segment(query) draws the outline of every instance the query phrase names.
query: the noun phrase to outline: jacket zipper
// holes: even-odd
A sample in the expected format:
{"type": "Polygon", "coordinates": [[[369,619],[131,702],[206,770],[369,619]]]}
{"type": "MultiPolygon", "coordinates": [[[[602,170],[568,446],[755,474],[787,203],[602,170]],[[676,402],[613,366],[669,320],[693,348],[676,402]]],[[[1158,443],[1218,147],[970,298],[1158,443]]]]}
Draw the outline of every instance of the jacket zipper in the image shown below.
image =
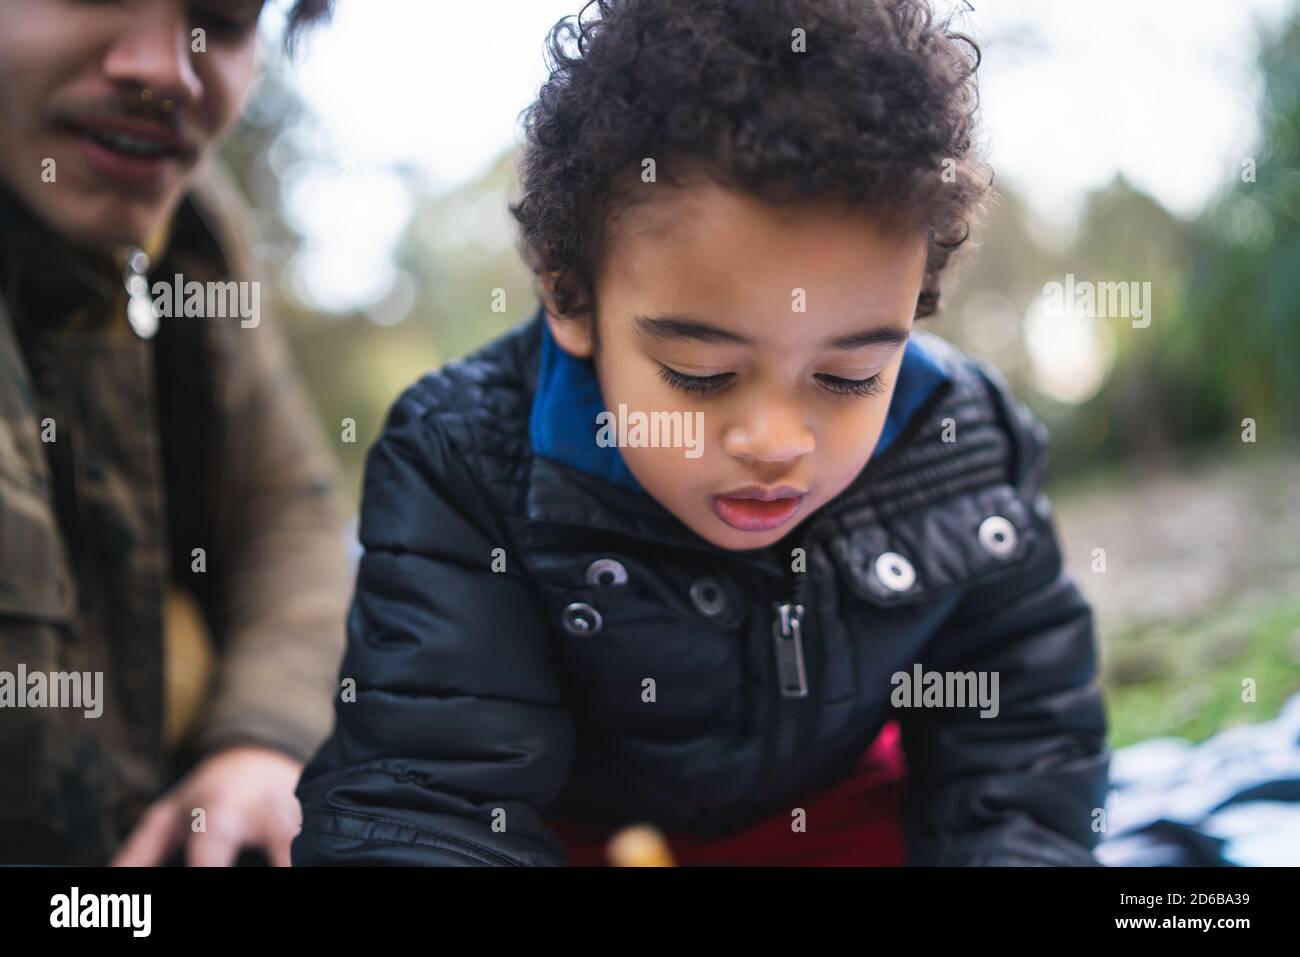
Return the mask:
{"type": "Polygon", "coordinates": [[[778,697],[776,705],[776,745],[773,773],[778,774],[792,755],[797,741],[798,717],[807,708],[799,703],[809,696],[809,687],[803,639],[804,627],[807,617],[807,609],[803,600],[807,571],[795,573],[791,599],[773,603],[774,615],[772,629],[778,697]]]}
{"type": "Polygon", "coordinates": [[[775,618],[772,625],[779,693],[783,699],[807,697],[808,688],[802,640],[802,624],[806,607],[792,598],[790,602],[774,602],[775,618]]]}

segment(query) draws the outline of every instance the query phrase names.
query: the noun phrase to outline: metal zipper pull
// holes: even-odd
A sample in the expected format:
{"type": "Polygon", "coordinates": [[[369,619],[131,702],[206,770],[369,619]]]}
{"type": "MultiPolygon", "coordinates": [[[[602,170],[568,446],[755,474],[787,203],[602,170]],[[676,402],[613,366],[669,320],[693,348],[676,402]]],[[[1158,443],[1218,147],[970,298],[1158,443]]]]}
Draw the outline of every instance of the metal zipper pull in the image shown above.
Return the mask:
{"type": "Polygon", "coordinates": [[[791,603],[775,603],[776,615],[772,628],[775,645],[777,676],[781,696],[788,698],[803,698],[807,696],[808,690],[801,636],[801,623],[805,606],[791,603]]]}
{"type": "Polygon", "coordinates": [[[151,339],[157,334],[160,319],[157,308],[149,295],[149,288],[147,274],[150,264],[149,256],[140,248],[132,246],[127,249],[123,275],[123,281],[128,297],[128,320],[131,327],[140,339],[151,339]]]}

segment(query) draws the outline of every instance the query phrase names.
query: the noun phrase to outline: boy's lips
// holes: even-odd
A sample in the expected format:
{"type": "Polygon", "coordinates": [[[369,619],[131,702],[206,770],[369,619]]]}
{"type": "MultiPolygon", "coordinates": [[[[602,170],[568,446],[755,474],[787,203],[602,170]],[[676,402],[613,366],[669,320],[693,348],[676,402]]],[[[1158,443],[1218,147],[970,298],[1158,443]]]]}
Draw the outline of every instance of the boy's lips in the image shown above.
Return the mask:
{"type": "Polygon", "coordinates": [[[791,519],[799,509],[806,492],[789,486],[766,488],[758,486],[749,486],[709,497],[710,504],[720,520],[732,527],[744,531],[766,531],[778,527],[791,519]]]}

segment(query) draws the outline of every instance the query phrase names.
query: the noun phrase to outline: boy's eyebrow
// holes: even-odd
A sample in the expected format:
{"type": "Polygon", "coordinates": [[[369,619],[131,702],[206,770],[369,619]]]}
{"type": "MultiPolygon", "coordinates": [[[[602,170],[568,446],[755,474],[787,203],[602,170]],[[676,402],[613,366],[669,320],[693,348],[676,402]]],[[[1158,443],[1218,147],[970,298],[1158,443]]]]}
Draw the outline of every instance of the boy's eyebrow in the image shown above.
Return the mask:
{"type": "MultiPolygon", "coordinates": [[[[752,345],[754,340],[742,335],[702,321],[681,315],[647,316],[638,314],[632,318],[636,332],[643,337],[660,340],[684,339],[715,344],[752,345]]],[[[898,345],[906,342],[910,335],[910,330],[889,325],[884,325],[855,333],[834,337],[823,343],[823,348],[845,351],[871,345],[898,345]]]]}

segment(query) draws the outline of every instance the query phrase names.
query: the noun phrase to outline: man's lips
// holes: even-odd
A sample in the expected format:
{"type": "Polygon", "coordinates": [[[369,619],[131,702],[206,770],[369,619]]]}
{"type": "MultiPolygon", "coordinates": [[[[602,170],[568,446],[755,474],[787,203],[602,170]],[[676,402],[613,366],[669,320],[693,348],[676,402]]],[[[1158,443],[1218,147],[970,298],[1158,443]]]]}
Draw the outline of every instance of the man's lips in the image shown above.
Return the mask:
{"type": "Polygon", "coordinates": [[[127,137],[148,142],[152,147],[179,157],[185,157],[195,153],[195,148],[188,138],[169,125],[130,116],[84,116],[68,119],[67,125],[73,129],[84,134],[127,137]]]}
{"type": "Polygon", "coordinates": [[[174,130],[159,124],[127,117],[106,117],[102,118],[82,118],[68,122],[64,127],[78,139],[88,164],[101,177],[124,185],[139,186],[157,186],[172,169],[189,164],[197,154],[196,148],[174,130]]]}
{"type": "Polygon", "coordinates": [[[720,520],[734,528],[744,531],[765,531],[778,527],[791,519],[798,511],[806,492],[789,486],[766,488],[759,486],[748,486],[725,493],[709,496],[710,504],[720,520]]]}

